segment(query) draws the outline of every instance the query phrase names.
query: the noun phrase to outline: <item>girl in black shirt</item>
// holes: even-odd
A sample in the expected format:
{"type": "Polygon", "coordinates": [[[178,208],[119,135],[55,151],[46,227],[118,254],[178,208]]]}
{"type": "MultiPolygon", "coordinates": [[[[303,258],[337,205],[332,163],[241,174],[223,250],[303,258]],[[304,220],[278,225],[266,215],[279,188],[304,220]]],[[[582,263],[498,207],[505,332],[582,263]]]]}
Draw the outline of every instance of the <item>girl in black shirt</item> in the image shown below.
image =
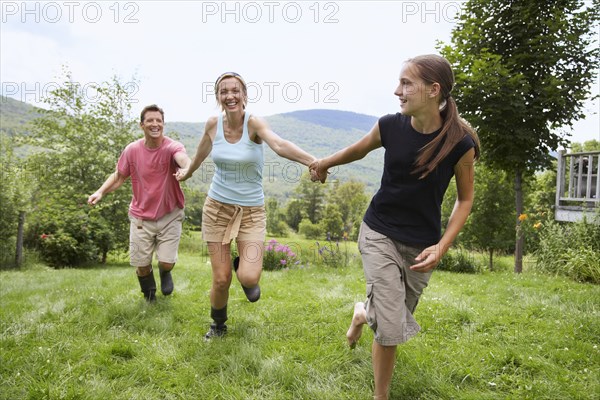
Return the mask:
{"type": "Polygon", "coordinates": [[[479,157],[479,140],[474,130],[460,117],[451,92],[454,85],[454,76],[448,61],[439,55],[422,55],[406,61],[400,73],[399,85],[394,93],[400,100],[400,113],[382,117],[369,133],[355,143],[323,159],[314,162],[310,167],[312,179],[324,182],[329,168],[361,159],[374,149],[385,147],[384,168],[380,188],[373,198],[363,220],[358,242],[367,284],[367,301],[356,303],[351,325],[347,333],[348,342],[352,348],[361,336],[363,324],[368,324],[375,332],[372,350],[374,377],[374,399],[387,399],[394,367],[396,347],[416,334],[420,328],[412,316],[419,298],[433,270],[447,251],[464,225],[472,207],[474,192],[474,161],[479,157]],[[444,234],[441,234],[441,202],[452,176],[456,176],[457,199],[444,234]]]}

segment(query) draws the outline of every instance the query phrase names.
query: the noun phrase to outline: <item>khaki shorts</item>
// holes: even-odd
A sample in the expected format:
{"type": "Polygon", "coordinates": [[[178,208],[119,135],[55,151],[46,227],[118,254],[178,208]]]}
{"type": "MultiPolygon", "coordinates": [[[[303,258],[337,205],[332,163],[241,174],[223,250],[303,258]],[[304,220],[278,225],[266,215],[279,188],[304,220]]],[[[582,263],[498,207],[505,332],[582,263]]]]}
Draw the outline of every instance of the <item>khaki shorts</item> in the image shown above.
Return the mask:
{"type": "Polygon", "coordinates": [[[405,342],[418,333],[420,328],[413,316],[414,311],[423,290],[427,285],[432,272],[422,273],[413,271],[408,268],[416,263],[415,258],[424,248],[412,247],[392,239],[371,229],[367,224],[363,222],[359,231],[358,245],[362,258],[367,287],[366,291],[367,299],[365,304],[367,316],[367,323],[373,329],[375,341],[383,346],[394,346],[405,342]]]}
{"type": "Polygon", "coordinates": [[[202,222],[202,237],[205,242],[219,242],[223,244],[228,244],[232,240],[237,238],[238,241],[257,241],[264,242],[266,234],[266,212],[264,206],[244,206],[222,203],[207,196],[203,207],[202,222]]]}
{"type": "Polygon", "coordinates": [[[153,253],[155,250],[159,262],[170,263],[176,263],[178,255],[178,247],[182,230],[182,223],[185,217],[183,209],[176,208],[176,209],[157,220],[142,220],[129,215],[130,223],[130,265],[137,267],[148,266],[152,264],[153,253]]]}

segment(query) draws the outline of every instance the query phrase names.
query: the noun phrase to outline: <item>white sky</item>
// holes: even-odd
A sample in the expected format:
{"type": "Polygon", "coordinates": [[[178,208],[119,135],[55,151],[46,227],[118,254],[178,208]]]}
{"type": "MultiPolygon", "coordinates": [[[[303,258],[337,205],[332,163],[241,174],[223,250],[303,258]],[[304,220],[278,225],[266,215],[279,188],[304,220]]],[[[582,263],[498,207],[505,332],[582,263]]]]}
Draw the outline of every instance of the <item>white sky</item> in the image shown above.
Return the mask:
{"type": "MultiPolygon", "coordinates": [[[[134,116],[147,104],[156,103],[165,109],[167,121],[201,122],[217,112],[212,90],[213,82],[223,71],[239,72],[249,84],[250,112],[264,116],[303,109],[322,108],[344,110],[379,116],[399,110],[397,98],[393,95],[402,61],[415,55],[435,52],[436,41],[450,42],[450,32],[456,22],[455,13],[461,9],[461,1],[227,1],[109,1],[105,2],[69,1],[1,1],[0,74],[3,94],[38,106],[41,97],[55,86],[63,65],[67,65],[84,91],[87,84],[104,82],[116,74],[124,84],[137,77],[141,83],[128,85],[134,116]]],[[[594,139],[600,140],[599,100],[586,105],[588,118],[574,126],[572,140],[579,142],[594,139]]],[[[593,91],[598,95],[600,84],[597,80],[593,91]]]]}

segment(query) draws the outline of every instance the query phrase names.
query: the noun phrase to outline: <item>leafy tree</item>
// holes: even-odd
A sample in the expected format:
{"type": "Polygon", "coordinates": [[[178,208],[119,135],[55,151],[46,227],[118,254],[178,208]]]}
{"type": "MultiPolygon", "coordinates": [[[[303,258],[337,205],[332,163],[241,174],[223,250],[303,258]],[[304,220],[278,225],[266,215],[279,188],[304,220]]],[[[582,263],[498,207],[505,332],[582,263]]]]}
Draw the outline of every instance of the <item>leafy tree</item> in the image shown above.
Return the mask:
{"type": "Polygon", "coordinates": [[[66,71],[62,84],[50,93],[45,100],[50,110],[40,110],[41,116],[33,120],[31,133],[23,140],[41,150],[29,157],[28,164],[34,173],[37,184],[34,194],[34,206],[28,234],[29,242],[40,246],[46,259],[55,265],[72,265],[94,260],[99,256],[103,262],[110,249],[127,247],[128,230],[127,215],[131,192],[127,185],[109,196],[98,206],[90,209],[86,204],[87,196],[95,191],[114,170],[119,155],[126,145],[135,139],[135,122],[128,117],[130,108],[126,87],[115,78],[100,85],[91,85],[85,92],[72,81],[70,72],[66,71]],[[92,98],[89,94],[92,88],[95,92],[92,98]]]}
{"type": "Polygon", "coordinates": [[[185,198],[185,220],[187,225],[193,230],[200,230],[202,225],[202,212],[206,196],[206,192],[194,189],[184,183],[182,186],[185,198]]]}
{"type": "Polygon", "coordinates": [[[512,199],[514,195],[510,179],[505,172],[493,170],[480,163],[476,166],[475,197],[471,215],[460,236],[461,243],[472,248],[482,249],[489,254],[489,269],[493,270],[493,256],[495,251],[508,251],[513,244],[514,234],[512,199]]]}
{"type": "Polygon", "coordinates": [[[302,211],[302,202],[298,199],[291,199],[287,204],[285,210],[285,219],[288,226],[297,231],[299,230],[299,225],[302,220],[305,216],[302,211]]]}
{"type": "Polygon", "coordinates": [[[284,220],[284,216],[278,204],[278,200],[274,198],[268,198],[266,203],[267,223],[267,232],[272,235],[279,236],[287,236],[287,226],[284,220]]]}
{"type": "Polygon", "coordinates": [[[536,173],[532,182],[528,186],[530,187],[530,191],[526,201],[528,208],[534,212],[552,216],[556,198],[557,162],[553,160],[552,167],[543,171],[536,173]]]}
{"type": "Polygon", "coordinates": [[[0,132],[0,175],[2,184],[0,186],[0,208],[2,211],[0,214],[0,266],[9,265],[13,264],[15,252],[16,244],[15,240],[17,232],[19,212],[28,211],[29,203],[28,201],[31,194],[31,180],[25,169],[24,163],[21,159],[17,158],[14,152],[14,144],[11,138],[3,132],[0,132]]]}
{"type": "Polygon", "coordinates": [[[298,195],[301,206],[302,213],[314,224],[318,222],[321,216],[323,206],[325,202],[325,195],[324,186],[311,181],[309,173],[302,174],[302,176],[298,185],[295,189],[295,191],[298,195]]]}
{"type": "MultiPolygon", "coordinates": [[[[453,96],[465,118],[477,129],[481,140],[483,157],[490,166],[504,170],[514,177],[516,216],[523,214],[523,197],[522,184],[524,176],[530,176],[535,170],[550,165],[549,152],[565,144],[568,134],[560,129],[584,117],[582,110],[597,72],[600,51],[596,42],[600,9],[600,0],[593,0],[592,5],[586,8],[581,0],[520,0],[507,2],[500,0],[469,0],[464,4],[458,24],[452,32],[452,46],[443,46],[440,51],[453,65],[457,83],[453,96]]],[[[517,233],[515,252],[515,272],[522,272],[523,238],[517,233]]],[[[516,219],[518,233],[520,221],[516,219]]]]}
{"type": "Polygon", "coordinates": [[[365,186],[362,182],[352,181],[341,183],[337,181],[332,185],[328,197],[328,205],[333,204],[337,206],[341,215],[343,226],[343,230],[349,234],[353,232],[353,228],[359,220],[359,226],[368,205],[368,198],[365,192],[365,186]]]}
{"type": "Polygon", "coordinates": [[[345,229],[342,217],[342,214],[338,205],[330,203],[326,205],[324,215],[319,224],[321,228],[320,230],[328,235],[328,239],[333,239],[335,240],[341,238],[345,229]]]}
{"type": "Polygon", "coordinates": [[[600,141],[596,140],[592,140],[582,143],[572,142],[571,145],[571,149],[570,151],[574,153],[579,152],[600,151],[600,141]]]}

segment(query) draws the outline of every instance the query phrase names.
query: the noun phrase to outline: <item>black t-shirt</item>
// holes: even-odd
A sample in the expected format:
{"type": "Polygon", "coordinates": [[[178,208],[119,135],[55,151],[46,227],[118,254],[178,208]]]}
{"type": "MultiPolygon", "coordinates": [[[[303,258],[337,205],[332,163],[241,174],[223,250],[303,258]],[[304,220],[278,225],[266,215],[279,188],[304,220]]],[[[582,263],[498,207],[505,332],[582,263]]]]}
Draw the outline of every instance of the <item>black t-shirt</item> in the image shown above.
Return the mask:
{"type": "Polygon", "coordinates": [[[382,144],[385,150],[384,167],[380,188],[373,198],[363,220],[371,229],[403,243],[429,246],[439,242],[441,235],[441,206],[444,194],[454,173],[454,166],[467,151],[475,146],[473,139],[467,134],[426,178],[419,179],[419,174],[413,174],[415,162],[420,149],[439,135],[441,129],[430,134],[419,133],[411,125],[411,117],[399,113],[387,115],[378,120],[382,144]]]}

